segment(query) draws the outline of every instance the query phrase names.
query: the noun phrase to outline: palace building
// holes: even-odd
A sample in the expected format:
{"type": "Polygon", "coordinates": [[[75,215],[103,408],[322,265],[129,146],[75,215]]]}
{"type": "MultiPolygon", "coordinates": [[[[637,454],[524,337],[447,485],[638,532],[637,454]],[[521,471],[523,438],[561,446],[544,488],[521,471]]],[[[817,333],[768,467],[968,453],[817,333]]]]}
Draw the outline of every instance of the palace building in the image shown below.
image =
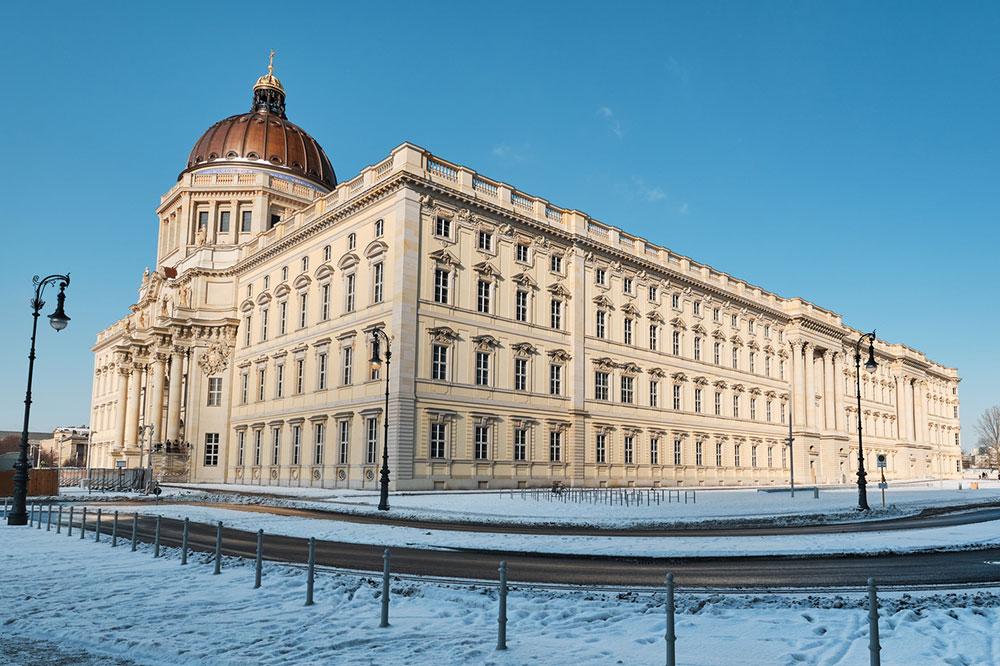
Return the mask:
{"type": "Polygon", "coordinates": [[[177,182],[159,201],[157,264],[145,273],[130,313],[97,335],[93,389],[94,467],[150,465],[161,479],[265,485],[376,488],[387,418],[389,465],[394,489],[509,488],[562,484],[578,486],[777,485],[787,483],[792,462],[797,482],[854,483],[860,418],[869,481],[877,481],[876,454],[887,454],[887,479],[955,477],[960,467],[958,373],[901,344],[875,340],[876,371],[862,372],[860,411],[857,403],[854,350],[861,333],[843,324],[840,316],[800,298],[783,298],[573,209],[563,208],[406,143],[342,183],[319,143],[285,116],[285,90],[271,72],[256,81],[251,110],[217,122],[198,139],[177,182]],[[370,366],[375,328],[391,339],[387,403],[384,396],[387,366],[370,366]]]}

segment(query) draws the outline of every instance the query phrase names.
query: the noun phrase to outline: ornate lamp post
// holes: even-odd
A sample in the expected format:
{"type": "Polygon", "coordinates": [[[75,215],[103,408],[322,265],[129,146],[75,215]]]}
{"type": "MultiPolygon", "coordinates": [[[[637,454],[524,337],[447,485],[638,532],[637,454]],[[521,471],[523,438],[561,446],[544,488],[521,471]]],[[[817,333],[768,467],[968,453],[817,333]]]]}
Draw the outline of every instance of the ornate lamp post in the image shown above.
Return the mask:
{"type": "Polygon", "coordinates": [[[28,459],[28,439],[32,381],[35,356],[35,345],[38,319],[40,310],[45,304],[41,297],[47,285],[58,283],[60,288],[57,298],[57,308],[49,317],[51,326],[57,331],[64,329],[71,319],[64,313],[65,289],[70,283],[69,274],[64,275],[51,275],[40,280],[37,275],[32,278],[35,289],[35,295],[31,302],[33,321],[23,425],[19,456],[15,464],[14,487],[12,512],[8,515],[8,525],[15,526],[27,524],[26,502],[30,463],[28,459]]]}
{"type": "Polygon", "coordinates": [[[862,335],[856,343],[855,361],[856,365],[856,390],[858,411],[857,412],[857,424],[859,448],[858,453],[858,470],[857,474],[858,480],[859,510],[870,510],[867,500],[866,485],[866,474],[864,466],[862,435],[861,386],[860,387],[861,349],[862,342],[867,338],[869,342],[868,359],[864,365],[867,372],[872,373],[879,367],[874,358],[874,348],[875,331],[862,335]]]}
{"type": "Polygon", "coordinates": [[[383,438],[382,467],[380,473],[380,501],[377,509],[385,511],[390,509],[388,502],[389,480],[390,471],[388,465],[388,421],[389,399],[389,368],[391,356],[390,341],[387,335],[381,328],[372,330],[373,342],[370,363],[373,370],[380,369],[383,361],[380,355],[380,338],[384,339],[386,348],[384,356],[385,370],[385,412],[383,416],[384,433],[383,438]]]}

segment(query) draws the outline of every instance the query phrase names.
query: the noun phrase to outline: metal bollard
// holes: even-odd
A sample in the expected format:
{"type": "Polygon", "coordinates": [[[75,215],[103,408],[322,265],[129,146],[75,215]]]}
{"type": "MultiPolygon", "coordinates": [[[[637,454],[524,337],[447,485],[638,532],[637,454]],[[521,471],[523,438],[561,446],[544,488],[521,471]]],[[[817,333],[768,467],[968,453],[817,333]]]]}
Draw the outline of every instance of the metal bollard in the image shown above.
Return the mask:
{"type": "Polygon", "coordinates": [[[40,503],[38,506],[38,518],[37,522],[36,529],[41,529],[42,518],[42,514],[44,509],[42,505],[40,503]]]}
{"type": "Polygon", "coordinates": [[[29,516],[28,527],[32,527],[34,523],[34,518],[35,504],[32,503],[29,507],[29,516]]]}
{"type": "Polygon", "coordinates": [[[308,561],[306,596],[305,606],[310,606],[314,604],[313,598],[314,582],[315,550],[315,538],[311,536],[309,540],[308,561]]]}
{"type": "Polygon", "coordinates": [[[102,509],[98,508],[97,514],[95,534],[95,542],[99,542],[101,527],[102,509]]]}
{"type": "Polygon", "coordinates": [[[50,503],[47,514],[46,531],[50,531],[51,527],[51,520],[53,508],[53,505],[50,503]]]}
{"type": "Polygon", "coordinates": [[[74,508],[76,507],[71,506],[70,509],[68,526],[67,535],[72,537],[73,518],[74,508]]]}
{"type": "Polygon", "coordinates": [[[389,627],[389,605],[390,583],[390,566],[391,554],[390,549],[386,548],[383,555],[384,566],[383,573],[381,607],[381,614],[380,627],[389,627]]]}
{"type": "Polygon", "coordinates": [[[868,579],[869,633],[870,666],[880,666],[880,653],[881,647],[879,643],[878,610],[877,591],[873,577],[868,579]]]}
{"type": "Polygon", "coordinates": [[[263,534],[263,529],[259,529],[257,533],[257,545],[255,565],[255,582],[253,590],[261,587],[262,569],[263,534]]]}
{"type": "Polygon", "coordinates": [[[117,509],[114,513],[111,537],[111,546],[116,548],[117,537],[118,519],[119,518],[117,509]]]}
{"type": "Polygon", "coordinates": [[[506,561],[501,561],[499,569],[500,576],[499,591],[498,626],[498,635],[497,650],[506,650],[506,630],[507,614],[506,610],[507,602],[507,565],[506,561]]]}
{"type": "Polygon", "coordinates": [[[665,634],[666,650],[666,662],[667,666],[675,666],[676,662],[675,653],[675,644],[676,640],[675,629],[675,619],[674,578],[672,573],[666,574],[666,588],[667,592],[666,605],[666,630],[665,634]]]}
{"type": "Polygon", "coordinates": [[[136,551],[137,539],[137,529],[138,515],[136,512],[133,516],[132,530],[131,537],[131,551],[134,552],[136,551]]]}
{"type": "Polygon", "coordinates": [[[4,498],[3,518],[6,519],[8,515],[8,499],[4,498]]]}
{"type": "Polygon", "coordinates": [[[814,487],[814,499],[818,499],[819,497],[819,491],[818,487],[814,487]]]}
{"type": "Polygon", "coordinates": [[[62,506],[60,503],[57,519],[56,534],[61,534],[61,529],[62,506]]]}
{"type": "Polygon", "coordinates": [[[86,525],[87,507],[83,507],[82,510],[80,537],[81,541],[85,538],[86,530],[86,525]]]}
{"type": "Polygon", "coordinates": [[[154,546],[154,558],[159,558],[160,554],[160,534],[161,516],[157,515],[155,523],[154,546]]]}
{"type": "Polygon", "coordinates": [[[217,575],[221,573],[221,562],[222,540],[222,521],[218,521],[217,526],[217,533],[215,555],[215,565],[213,574],[217,575]]]}
{"type": "Polygon", "coordinates": [[[182,552],[181,565],[187,565],[188,549],[189,523],[189,518],[185,517],[183,522],[182,543],[182,552]]]}

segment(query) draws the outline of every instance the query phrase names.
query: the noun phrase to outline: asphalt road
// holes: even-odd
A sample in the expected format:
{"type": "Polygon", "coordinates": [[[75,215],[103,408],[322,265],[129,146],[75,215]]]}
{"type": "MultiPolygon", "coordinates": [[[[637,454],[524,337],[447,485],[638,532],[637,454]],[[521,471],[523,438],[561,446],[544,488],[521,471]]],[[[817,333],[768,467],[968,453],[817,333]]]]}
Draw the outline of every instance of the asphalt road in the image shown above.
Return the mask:
{"type": "MultiPolygon", "coordinates": [[[[591,585],[661,586],[665,573],[672,572],[680,586],[728,588],[811,587],[858,587],[872,576],[882,585],[910,585],[983,583],[1000,581],[1000,549],[879,556],[859,556],[692,558],[676,559],[578,556],[468,550],[428,550],[396,547],[392,549],[392,570],[397,573],[473,579],[497,579],[499,560],[507,560],[511,582],[591,585]]],[[[383,547],[327,541],[316,542],[317,565],[381,572],[383,547]]],[[[264,559],[305,564],[308,550],[308,539],[275,535],[264,535],[264,559]]],[[[223,554],[253,559],[256,551],[256,533],[223,528],[223,554]]],[[[193,550],[209,552],[215,551],[216,526],[191,522],[188,544],[193,550]]],[[[162,518],[160,544],[167,546],[180,546],[183,521],[162,518]]],[[[155,517],[139,516],[137,535],[141,541],[154,541],[155,517]]],[[[120,523],[118,547],[128,548],[132,519],[123,513],[120,523]]],[[[88,539],[93,539],[94,514],[88,515],[88,539]]],[[[104,515],[101,534],[110,534],[110,520],[104,515]]],[[[73,537],[79,539],[79,513],[73,537]]],[[[64,525],[63,534],[51,538],[67,538],[64,525]]]]}

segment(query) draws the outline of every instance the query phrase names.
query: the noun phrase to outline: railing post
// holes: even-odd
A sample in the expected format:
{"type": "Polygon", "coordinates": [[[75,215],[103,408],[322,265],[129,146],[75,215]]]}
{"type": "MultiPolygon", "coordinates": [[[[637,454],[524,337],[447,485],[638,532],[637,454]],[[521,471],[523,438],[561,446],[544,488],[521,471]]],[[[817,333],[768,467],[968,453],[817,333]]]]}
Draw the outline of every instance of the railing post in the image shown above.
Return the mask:
{"type": "Polygon", "coordinates": [[[880,666],[880,652],[881,648],[879,639],[878,612],[877,589],[873,578],[868,578],[868,602],[869,610],[868,614],[869,624],[869,638],[870,666],[880,666]]]}
{"type": "Polygon", "coordinates": [[[61,534],[61,524],[62,510],[63,506],[60,503],[57,519],[56,534],[61,534]]]}
{"type": "Polygon", "coordinates": [[[71,506],[70,508],[68,526],[67,535],[72,537],[73,518],[74,510],[75,506],[71,506]]]}
{"type": "Polygon", "coordinates": [[[99,541],[100,534],[102,513],[102,509],[98,507],[97,514],[95,534],[95,543],[99,541]]]}
{"type": "Polygon", "coordinates": [[[6,520],[8,513],[8,500],[5,496],[4,501],[3,514],[3,518],[6,520]]]}
{"type": "Polygon", "coordinates": [[[676,662],[675,653],[675,644],[676,640],[674,618],[675,610],[674,587],[674,578],[672,573],[666,574],[666,588],[667,592],[666,605],[666,630],[665,634],[666,650],[666,662],[667,666],[675,666],[676,662]]]}
{"type": "Polygon", "coordinates": [[[507,615],[506,611],[507,601],[507,565],[506,561],[501,561],[499,569],[500,578],[499,591],[498,626],[498,633],[497,650],[506,650],[506,629],[507,615]]]}
{"type": "Polygon", "coordinates": [[[221,573],[221,563],[222,541],[222,521],[218,521],[217,526],[217,533],[215,555],[215,562],[213,575],[217,575],[221,573]]]}
{"type": "Polygon", "coordinates": [[[39,504],[38,505],[38,518],[36,526],[36,529],[40,530],[41,528],[42,519],[43,505],[39,504]]]}
{"type": "Polygon", "coordinates": [[[255,566],[255,580],[254,589],[257,589],[261,587],[262,570],[263,535],[264,535],[263,529],[259,529],[257,533],[257,546],[255,566]]]}
{"type": "Polygon", "coordinates": [[[154,546],[154,558],[159,558],[160,554],[160,532],[161,516],[157,515],[155,523],[154,546]]]}
{"type": "Polygon", "coordinates": [[[83,507],[82,510],[81,525],[80,534],[80,538],[82,541],[85,537],[86,531],[86,525],[87,507],[83,507]]]}
{"type": "Polygon", "coordinates": [[[131,551],[134,552],[136,551],[137,543],[137,531],[138,513],[133,513],[133,519],[131,537],[131,551]]]}
{"type": "Polygon", "coordinates": [[[188,549],[189,521],[189,518],[185,517],[183,522],[182,543],[182,552],[181,565],[187,565],[188,549]]]}
{"type": "Polygon", "coordinates": [[[34,523],[34,517],[35,505],[33,502],[29,507],[29,516],[28,527],[32,527],[34,523]]]}
{"type": "Polygon", "coordinates": [[[383,573],[382,590],[380,627],[389,627],[389,605],[390,583],[390,566],[391,554],[390,549],[386,548],[383,555],[383,573]]]}
{"type": "Polygon", "coordinates": [[[314,604],[313,598],[314,582],[315,550],[315,538],[311,536],[309,540],[308,559],[308,564],[305,606],[310,606],[314,604]]]}
{"type": "Polygon", "coordinates": [[[114,513],[113,520],[111,540],[111,546],[116,548],[119,512],[116,510],[114,513]]]}
{"type": "Polygon", "coordinates": [[[46,531],[51,531],[51,521],[53,506],[50,502],[48,509],[46,523],[46,531]]]}

